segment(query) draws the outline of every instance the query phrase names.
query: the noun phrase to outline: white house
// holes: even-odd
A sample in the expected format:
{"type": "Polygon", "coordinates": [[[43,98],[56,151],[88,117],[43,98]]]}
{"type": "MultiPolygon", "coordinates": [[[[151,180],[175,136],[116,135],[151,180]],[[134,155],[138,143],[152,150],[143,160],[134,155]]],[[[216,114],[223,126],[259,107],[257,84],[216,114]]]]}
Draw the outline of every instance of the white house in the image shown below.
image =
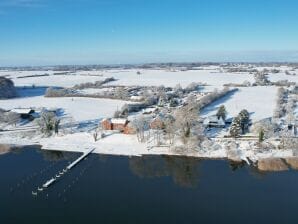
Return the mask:
{"type": "Polygon", "coordinates": [[[219,118],[218,116],[214,115],[212,116],[211,116],[205,119],[203,123],[205,127],[209,127],[209,128],[213,127],[218,128],[224,128],[225,126],[225,122],[222,117],[219,118]]]}

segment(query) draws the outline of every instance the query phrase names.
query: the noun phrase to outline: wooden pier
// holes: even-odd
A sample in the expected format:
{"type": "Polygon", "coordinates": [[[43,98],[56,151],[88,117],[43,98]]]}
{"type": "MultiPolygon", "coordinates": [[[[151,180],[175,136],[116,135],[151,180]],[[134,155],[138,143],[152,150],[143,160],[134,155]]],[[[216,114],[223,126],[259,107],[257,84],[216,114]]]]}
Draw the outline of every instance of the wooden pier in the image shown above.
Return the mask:
{"type": "Polygon", "coordinates": [[[63,170],[63,174],[61,175],[61,173],[60,173],[54,177],[47,181],[46,182],[46,183],[42,185],[43,188],[47,188],[49,187],[56,182],[58,178],[56,176],[60,176],[61,177],[62,175],[73,168],[75,166],[85,158],[95,150],[95,148],[91,149],[83,153],[83,155],[81,156],[69,165],[63,170]]]}

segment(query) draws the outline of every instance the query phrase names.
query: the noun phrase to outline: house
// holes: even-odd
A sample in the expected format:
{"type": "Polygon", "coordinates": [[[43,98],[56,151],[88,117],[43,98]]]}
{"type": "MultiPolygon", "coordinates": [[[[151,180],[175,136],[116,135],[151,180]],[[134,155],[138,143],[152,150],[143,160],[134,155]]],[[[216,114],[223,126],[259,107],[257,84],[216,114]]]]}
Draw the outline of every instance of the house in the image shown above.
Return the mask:
{"type": "Polygon", "coordinates": [[[158,112],[158,108],[154,107],[148,107],[150,108],[146,108],[142,110],[142,114],[150,114],[157,113],[158,112]]]}
{"type": "Polygon", "coordinates": [[[130,122],[128,122],[126,126],[124,128],[123,133],[128,135],[131,134],[136,134],[136,129],[134,125],[130,122]]]}
{"type": "Polygon", "coordinates": [[[36,118],[35,112],[36,111],[30,108],[15,108],[17,109],[13,109],[9,112],[12,112],[20,115],[21,118],[24,119],[34,120],[35,116],[36,118]]]}
{"type": "Polygon", "coordinates": [[[150,123],[149,127],[152,129],[164,129],[166,125],[166,124],[169,120],[169,122],[174,122],[174,118],[169,114],[163,114],[161,113],[157,115],[150,123]]]}
{"type": "Polygon", "coordinates": [[[102,120],[101,125],[103,130],[114,130],[122,132],[125,134],[135,134],[135,129],[131,123],[126,119],[120,118],[115,118],[109,119],[111,118],[107,118],[102,120]]]}
{"type": "Polygon", "coordinates": [[[215,115],[211,116],[205,119],[203,123],[204,125],[205,126],[209,128],[215,127],[216,128],[224,128],[226,124],[222,117],[219,117],[215,115]]]}
{"type": "Polygon", "coordinates": [[[143,101],[144,99],[144,97],[142,96],[137,96],[139,95],[135,96],[131,96],[130,99],[133,101],[143,101]]]}
{"type": "Polygon", "coordinates": [[[150,128],[153,129],[163,129],[165,126],[163,119],[159,116],[158,116],[152,120],[150,124],[150,128]]]}
{"type": "Polygon", "coordinates": [[[114,118],[110,119],[106,119],[102,120],[101,124],[103,129],[106,130],[116,130],[123,131],[128,122],[128,120],[127,119],[117,118],[114,118]]]}

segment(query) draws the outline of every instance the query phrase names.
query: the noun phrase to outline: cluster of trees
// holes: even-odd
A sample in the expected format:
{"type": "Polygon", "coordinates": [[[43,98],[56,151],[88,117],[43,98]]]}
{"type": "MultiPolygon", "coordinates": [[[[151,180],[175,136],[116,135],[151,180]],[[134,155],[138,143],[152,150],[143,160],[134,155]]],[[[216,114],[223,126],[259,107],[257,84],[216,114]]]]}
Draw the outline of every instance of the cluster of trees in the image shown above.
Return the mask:
{"type": "Polygon", "coordinates": [[[197,106],[193,104],[189,103],[182,107],[177,108],[172,115],[165,115],[160,121],[162,123],[149,131],[149,127],[151,121],[147,119],[142,115],[138,117],[132,122],[136,130],[139,141],[146,141],[152,137],[153,141],[158,145],[160,145],[164,139],[168,144],[173,145],[175,139],[180,139],[183,144],[183,149],[196,149],[199,145],[204,139],[203,129],[202,125],[199,121],[199,111],[197,106]]]}
{"type": "Polygon", "coordinates": [[[285,72],[286,75],[294,76],[298,75],[297,74],[293,72],[294,73],[290,73],[287,69],[285,72]]]}
{"type": "Polygon", "coordinates": [[[289,98],[287,103],[285,107],[286,113],[286,120],[288,124],[294,124],[295,120],[296,122],[295,110],[297,102],[297,98],[293,96],[294,97],[289,98]]]}
{"type": "Polygon", "coordinates": [[[233,137],[238,137],[248,131],[250,117],[249,119],[249,113],[248,111],[244,109],[239,113],[237,117],[235,117],[231,125],[230,130],[230,135],[233,137]]]}
{"type": "Polygon", "coordinates": [[[194,82],[190,83],[187,87],[186,85],[186,88],[183,90],[188,93],[191,92],[199,90],[200,87],[205,85],[207,85],[200,82],[194,82]]]}
{"type": "Polygon", "coordinates": [[[295,82],[291,82],[287,80],[279,80],[271,83],[273,84],[273,85],[281,87],[289,87],[296,84],[295,82]]]}
{"type": "Polygon", "coordinates": [[[265,86],[270,85],[271,85],[271,83],[268,78],[268,75],[266,70],[263,70],[265,71],[255,73],[254,77],[255,79],[255,85],[265,86]]]}
{"type": "Polygon", "coordinates": [[[199,108],[196,106],[189,103],[185,106],[177,109],[174,114],[174,122],[168,125],[171,125],[165,130],[168,130],[168,132],[173,132],[172,135],[173,137],[178,136],[187,147],[189,149],[196,149],[198,146],[202,141],[204,137],[203,130],[204,130],[202,125],[199,121],[199,108]]]}
{"type": "Polygon", "coordinates": [[[247,80],[245,81],[244,82],[240,84],[236,83],[229,83],[223,85],[226,87],[250,87],[252,84],[248,81],[247,80]]]}
{"type": "Polygon", "coordinates": [[[59,120],[54,112],[43,111],[40,116],[41,117],[37,119],[37,124],[39,125],[40,129],[41,132],[49,136],[53,134],[53,133],[58,134],[59,132],[60,118],[59,120]]]}
{"type": "Polygon", "coordinates": [[[18,122],[19,122],[21,118],[19,114],[12,112],[6,112],[5,110],[1,109],[0,110],[0,122],[3,123],[9,124],[11,125],[15,125],[15,127],[18,122]]]}
{"type": "Polygon", "coordinates": [[[16,97],[17,96],[17,92],[15,87],[13,81],[9,79],[4,77],[0,77],[0,99],[4,99],[16,97]]]}
{"type": "Polygon", "coordinates": [[[271,118],[270,120],[269,118],[257,122],[253,124],[252,129],[253,132],[258,135],[259,141],[259,142],[263,142],[265,140],[275,136],[278,131],[278,127],[277,123],[273,122],[271,118]]]}
{"type": "Polygon", "coordinates": [[[51,87],[47,88],[47,89],[45,93],[45,97],[66,97],[75,96],[76,94],[76,92],[74,90],[65,88],[60,88],[51,87]]]}
{"type": "Polygon", "coordinates": [[[277,96],[276,107],[273,114],[273,118],[278,119],[284,116],[285,116],[286,112],[286,105],[287,101],[288,91],[282,87],[278,89],[277,96]]]}

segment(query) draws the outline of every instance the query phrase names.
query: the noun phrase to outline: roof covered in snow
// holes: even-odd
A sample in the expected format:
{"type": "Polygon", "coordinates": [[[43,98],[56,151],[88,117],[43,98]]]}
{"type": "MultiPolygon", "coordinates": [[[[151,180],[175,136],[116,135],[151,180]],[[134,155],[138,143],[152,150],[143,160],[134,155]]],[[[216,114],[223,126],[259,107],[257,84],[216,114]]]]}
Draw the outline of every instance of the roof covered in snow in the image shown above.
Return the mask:
{"type": "Polygon", "coordinates": [[[123,124],[123,125],[127,123],[127,119],[119,118],[113,118],[112,120],[111,118],[111,123],[116,124],[123,124]]]}
{"type": "Polygon", "coordinates": [[[27,108],[15,108],[17,109],[13,109],[10,111],[16,113],[21,114],[29,114],[35,111],[31,110],[33,109],[27,108]]]}
{"type": "Polygon", "coordinates": [[[225,121],[220,117],[219,119],[218,116],[214,115],[213,115],[209,117],[204,120],[204,124],[217,123],[215,124],[221,125],[225,125],[225,121]]]}

